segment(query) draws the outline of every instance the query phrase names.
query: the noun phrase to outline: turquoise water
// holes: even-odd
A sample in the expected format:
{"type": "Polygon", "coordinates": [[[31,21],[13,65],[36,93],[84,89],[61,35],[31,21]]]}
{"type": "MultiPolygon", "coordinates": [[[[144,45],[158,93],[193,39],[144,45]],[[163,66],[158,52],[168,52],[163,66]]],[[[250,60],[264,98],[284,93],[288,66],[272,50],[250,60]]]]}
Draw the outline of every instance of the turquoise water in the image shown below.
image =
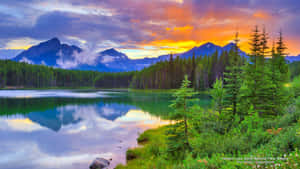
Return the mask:
{"type": "Polygon", "coordinates": [[[95,158],[100,157],[112,160],[111,169],[119,163],[126,164],[125,155],[128,148],[137,146],[136,139],[140,133],[148,129],[157,127],[170,123],[166,118],[167,114],[172,111],[168,106],[172,97],[171,94],[151,93],[109,92],[90,90],[91,91],[71,90],[0,90],[0,169],[87,169],[95,158]]]}

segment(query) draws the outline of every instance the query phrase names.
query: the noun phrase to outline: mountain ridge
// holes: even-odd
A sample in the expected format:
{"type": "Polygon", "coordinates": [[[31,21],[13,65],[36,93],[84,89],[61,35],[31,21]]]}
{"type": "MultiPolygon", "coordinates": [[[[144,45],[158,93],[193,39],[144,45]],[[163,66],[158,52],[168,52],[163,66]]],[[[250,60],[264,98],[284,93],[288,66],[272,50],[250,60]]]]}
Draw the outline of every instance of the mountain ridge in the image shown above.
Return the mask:
{"type": "MultiPolygon", "coordinates": [[[[85,51],[79,47],[62,43],[60,41],[58,38],[55,37],[47,41],[42,42],[24,51],[19,54],[14,58],[12,60],[20,62],[26,62],[32,64],[44,64],[44,65],[68,69],[91,70],[95,71],[112,72],[135,71],[140,70],[151,65],[156,63],[160,61],[164,61],[169,59],[169,54],[151,58],[146,57],[142,59],[133,59],[129,58],[126,54],[121,52],[114,48],[110,48],[97,53],[93,56],[93,60],[89,60],[89,53],[85,53],[85,51]]],[[[174,54],[175,57],[179,56],[181,58],[187,58],[192,57],[194,53],[196,57],[205,55],[209,56],[218,51],[219,55],[223,51],[229,51],[236,44],[230,43],[224,46],[218,46],[211,42],[208,42],[202,45],[194,47],[182,53],[174,54]]],[[[246,53],[241,50],[239,51],[243,56],[247,57],[246,53]]]]}

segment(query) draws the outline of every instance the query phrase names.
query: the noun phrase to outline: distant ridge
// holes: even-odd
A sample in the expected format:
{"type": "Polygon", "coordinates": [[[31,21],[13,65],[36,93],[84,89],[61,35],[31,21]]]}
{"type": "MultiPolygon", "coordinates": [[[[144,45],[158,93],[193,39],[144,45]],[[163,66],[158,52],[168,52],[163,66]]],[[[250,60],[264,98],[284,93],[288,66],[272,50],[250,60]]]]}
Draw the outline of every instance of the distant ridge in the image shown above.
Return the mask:
{"type": "MultiPolygon", "coordinates": [[[[88,59],[87,57],[92,57],[82,49],[74,45],[62,44],[58,38],[53,38],[49,40],[44,42],[43,42],[28,49],[22,52],[11,60],[22,62],[26,62],[32,64],[40,64],[62,68],[69,69],[88,70],[108,72],[114,72],[133,71],[140,70],[151,65],[160,61],[169,60],[169,55],[164,55],[154,58],[131,59],[125,54],[118,51],[117,49],[111,48],[98,53],[94,59],[91,63],[82,62],[88,59]]],[[[229,51],[236,44],[230,43],[222,47],[214,44],[209,42],[199,46],[191,49],[185,52],[173,55],[182,58],[187,58],[192,57],[194,53],[196,57],[205,55],[209,56],[218,51],[219,55],[223,51],[229,51]]],[[[240,50],[240,52],[243,56],[247,56],[246,53],[240,50]]]]}

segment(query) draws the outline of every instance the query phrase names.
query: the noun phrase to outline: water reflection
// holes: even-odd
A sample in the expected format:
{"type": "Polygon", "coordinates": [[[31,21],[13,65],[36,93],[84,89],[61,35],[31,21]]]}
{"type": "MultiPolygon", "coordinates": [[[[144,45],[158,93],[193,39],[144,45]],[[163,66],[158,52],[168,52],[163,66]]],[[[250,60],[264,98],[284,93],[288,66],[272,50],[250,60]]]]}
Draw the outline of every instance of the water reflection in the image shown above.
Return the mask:
{"type": "Polygon", "coordinates": [[[1,110],[0,111],[0,134],[1,138],[0,145],[0,169],[11,169],[27,168],[36,169],[54,169],[58,168],[71,169],[75,168],[80,169],[86,169],[93,160],[97,157],[112,158],[112,167],[119,163],[125,163],[125,152],[130,147],[136,146],[136,139],[140,133],[147,129],[169,123],[159,117],[165,115],[161,112],[169,112],[168,103],[168,97],[133,95],[125,94],[118,97],[92,98],[87,99],[79,98],[53,98],[19,99],[0,99],[1,110]]]}

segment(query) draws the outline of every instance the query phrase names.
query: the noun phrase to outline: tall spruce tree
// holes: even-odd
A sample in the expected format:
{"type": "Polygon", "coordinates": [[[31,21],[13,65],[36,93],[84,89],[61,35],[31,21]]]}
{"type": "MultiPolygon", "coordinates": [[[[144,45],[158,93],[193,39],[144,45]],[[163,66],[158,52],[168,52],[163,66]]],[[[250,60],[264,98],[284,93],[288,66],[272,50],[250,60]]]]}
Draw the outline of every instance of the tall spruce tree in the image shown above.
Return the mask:
{"type": "Polygon", "coordinates": [[[189,141],[189,130],[188,121],[191,117],[192,110],[191,109],[193,104],[190,104],[194,101],[193,96],[197,93],[195,93],[193,88],[189,87],[191,86],[191,82],[188,80],[188,76],[186,75],[184,80],[182,81],[181,88],[177,90],[174,94],[175,100],[173,100],[171,105],[169,106],[175,110],[171,117],[172,119],[176,121],[176,124],[172,126],[168,132],[168,150],[173,156],[177,156],[178,154],[177,153],[181,151],[181,152],[185,152],[191,149],[191,147],[189,141]]]}
{"type": "Polygon", "coordinates": [[[244,79],[244,85],[242,89],[242,93],[241,97],[246,101],[244,104],[244,108],[249,108],[252,104],[254,111],[264,115],[268,114],[272,108],[271,103],[270,105],[271,100],[270,93],[269,93],[272,86],[272,82],[269,77],[266,69],[265,62],[265,57],[267,46],[267,35],[264,30],[261,35],[257,25],[252,34],[251,43],[250,41],[251,50],[249,62],[245,65],[243,77],[244,79]]]}
{"type": "Polygon", "coordinates": [[[259,99],[260,101],[259,106],[262,113],[269,115],[273,115],[274,113],[274,107],[275,107],[273,99],[272,92],[274,88],[274,84],[271,77],[272,73],[270,67],[270,61],[265,59],[270,56],[269,55],[268,38],[269,40],[265,27],[263,27],[263,30],[261,36],[261,54],[260,58],[261,62],[260,66],[258,70],[260,71],[261,75],[261,86],[260,86],[258,91],[260,95],[259,99]]]}
{"type": "Polygon", "coordinates": [[[264,26],[263,29],[261,36],[261,56],[265,58],[268,54],[269,53],[268,48],[269,50],[268,43],[268,35],[264,26]]]}
{"type": "Polygon", "coordinates": [[[169,80],[169,84],[170,88],[175,88],[175,82],[174,84],[175,80],[174,82],[175,72],[175,68],[173,55],[171,52],[169,62],[169,70],[168,74],[169,78],[168,78],[169,80]]]}
{"type": "Polygon", "coordinates": [[[270,69],[271,73],[270,74],[273,85],[272,91],[270,92],[272,95],[272,100],[273,110],[274,114],[278,114],[277,115],[282,113],[282,109],[287,102],[288,100],[288,96],[284,85],[288,82],[289,78],[288,67],[284,58],[286,54],[285,51],[286,47],[283,41],[282,33],[280,30],[278,41],[276,42],[277,46],[275,48],[275,44],[273,43],[272,51],[271,55],[272,55],[270,63],[270,69]]]}
{"type": "Polygon", "coordinates": [[[213,84],[213,88],[210,92],[211,95],[213,100],[213,106],[215,110],[216,111],[220,114],[218,115],[222,115],[222,114],[224,107],[224,98],[226,94],[225,93],[224,85],[223,84],[223,80],[221,79],[216,79],[215,83],[213,84]]]}
{"type": "Polygon", "coordinates": [[[191,82],[194,89],[195,87],[195,70],[196,72],[195,68],[196,70],[196,65],[195,52],[193,52],[192,61],[192,65],[191,78],[191,82]]]}
{"type": "Polygon", "coordinates": [[[243,102],[243,111],[247,110],[251,105],[249,104],[252,104],[254,108],[255,112],[256,111],[258,102],[258,96],[257,89],[259,86],[258,84],[259,76],[257,72],[257,67],[259,66],[258,61],[260,50],[261,45],[260,44],[260,33],[257,26],[256,25],[251,36],[251,42],[249,43],[251,52],[249,56],[249,62],[245,65],[243,73],[243,88],[241,88],[241,95],[243,102]]]}
{"type": "Polygon", "coordinates": [[[234,115],[237,114],[237,106],[239,102],[240,89],[242,81],[241,78],[242,68],[242,60],[240,54],[239,56],[239,51],[238,42],[239,44],[238,31],[235,36],[235,38],[234,42],[235,46],[230,50],[229,57],[229,64],[226,68],[226,70],[224,73],[224,87],[226,91],[225,99],[225,105],[228,106],[234,115]]]}

